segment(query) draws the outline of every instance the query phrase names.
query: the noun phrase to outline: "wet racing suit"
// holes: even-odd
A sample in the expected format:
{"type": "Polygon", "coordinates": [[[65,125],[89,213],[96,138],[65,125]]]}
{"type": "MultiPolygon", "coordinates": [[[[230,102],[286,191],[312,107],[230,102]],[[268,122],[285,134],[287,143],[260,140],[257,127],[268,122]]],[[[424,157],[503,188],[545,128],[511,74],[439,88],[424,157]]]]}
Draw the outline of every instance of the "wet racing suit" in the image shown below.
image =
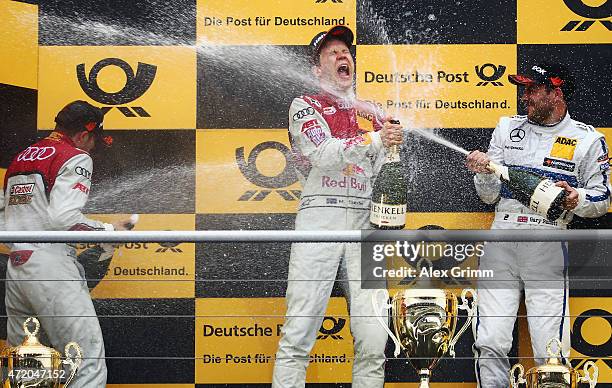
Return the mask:
{"type": "MultiPolygon", "coordinates": [[[[324,95],[295,98],[289,110],[289,135],[296,158],[295,162],[303,189],[296,220],[296,230],[356,230],[369,228],[370,197],[374,175],[382,162],[384,152],[379,132],[364,132],[358,127],[356,109],[351,105],[324,95]]],[[[350,280],[345,290],[351,316],[350,327],[354,339],[353,388],[384,387],[384,352],[388,335],[375,319],[371,299],[374,290],[361,289],[360,277],[360,244],[322,243],[293,243],[291,251],[286,299],[287,313],[276,357],[272,387],[304,387],[309,355],[324,317],[327,305],[338,270],[350,280]]],[[[376,130],[381,127],[380,114],[370,114],[376,130]]]]}
{"type": "MultiPolygon", "coordinates": [[[[567,358],[570,349],[567,276],[568,257],[567,242],[499,242],[487,243],[480,264],[480,269],[494,270],[494,278],[480,279],[478,287],[478,316],[473,325],[476,375],[481,388],[509,387],[509,363],[507,357],[512,345],[512,335],[521,294],[520,281],[524,283],[525,301],[533,351],[537,363],[542,364],[546,355],[546,345],[551,338],[558,338],[563,344],[563,355],[567,358]]],[[[474,179],[477,193],[485,203],[497,203],[492,229],[564,229],[574,214],[583,217],[598,217],[606,213],[610,203],[608,148],[603,135],[588,125],[572,120],[567,113],[562,121],[553,126],[543,126],[531,123],[526,116],[502,117],[493,133],[487,155],[496,163],[531,171],[556,181],[566,181],[579,192],[579,201],[576,209],[564,212],[557,222],[549,221],[518,202],[493,174],[476,174],[474,179]]]]}
{"type": "MultiPolygon", "coordinates": [[[[76,260],[75,248],[65,243],[13,243],[7,266],[6,307],[8,315],[7,329],[8,341],[13,346],[21,343],[24,337],[23,322],[29,316],[38,316],[44,333],[51,345],[62,353],[66,344],[72,341],[79,343],[83,353],[83,361],[70,387],[105,387],[107,371],[102,333],[84,277],[84,272],[76,260]]],[[[77,148],[69,137],[54,131],[50,136],[31,146],[17,155],[7,170],[4,183],[4,201],[6,229],[10,231],[20,231],[113,230],[113,226],[86,218],[80,211],[87,201],[91,183],[92,159],[86,152],[77,148]]]]}

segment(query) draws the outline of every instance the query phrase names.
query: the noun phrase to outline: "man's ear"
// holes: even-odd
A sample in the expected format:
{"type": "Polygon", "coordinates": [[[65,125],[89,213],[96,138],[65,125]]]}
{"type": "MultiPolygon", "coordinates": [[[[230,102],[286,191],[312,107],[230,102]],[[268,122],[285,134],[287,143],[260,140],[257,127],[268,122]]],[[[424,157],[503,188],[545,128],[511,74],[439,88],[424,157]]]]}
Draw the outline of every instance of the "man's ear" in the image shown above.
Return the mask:
{"type": "Polygon", "coordinates": [[[561,88],[559,87],[558,87],[554,89],[555,97],[559,100],[565,101],[565,97],[563,92],[561,88]]]}
{"type": "Polygon", "coordinates": [[[90,133],[87,131],[81,131],[77,133],[72,137],[72,138],[76,145],[77,144],[83,144],[87,139],[90,133]]]}

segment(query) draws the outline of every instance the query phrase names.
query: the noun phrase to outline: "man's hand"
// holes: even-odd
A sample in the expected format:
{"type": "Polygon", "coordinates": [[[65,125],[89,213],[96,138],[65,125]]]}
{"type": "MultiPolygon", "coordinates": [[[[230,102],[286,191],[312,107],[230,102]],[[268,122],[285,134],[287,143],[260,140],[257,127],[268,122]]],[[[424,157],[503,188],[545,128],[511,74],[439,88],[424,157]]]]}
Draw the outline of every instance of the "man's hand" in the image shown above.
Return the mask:
{"type": "Polygon", "coordinates": [[[555,185],[564,189],[567,193],[562,208],[565,210],[572,210],[576,208],[578,204],[579,200],[579,196],[578,192],[565,181],[560,181],[555,183],[555,185]]]}
{"type": "Polygon", "coordinates": [[[382,128],[380,132],[381,139],[385,147],[389,147],[394,145],[398,145],[402,144],[403,140],[403,132],[401,124],[394,124],[390,122],[393,119],[390,117],[386,117],[382,128]]]}
{"type": "Polygon", "coordinates": [[[138,220],[135,216],[136,215],[133,215],[129,218],[124,220],[118,221],[113,222],[113,227],[117,230],[132,230],[138,220]]]}
{"type": "Polygon", "coordinates": [[[486,153],[480,152],[482,151],[475,150],[468,155],[465,163],[467,168],[471,171],[475,173],[481,173],[490,174],[493,172],[487,168],[488,164],[489,164],[490,160],[486,153]]]}

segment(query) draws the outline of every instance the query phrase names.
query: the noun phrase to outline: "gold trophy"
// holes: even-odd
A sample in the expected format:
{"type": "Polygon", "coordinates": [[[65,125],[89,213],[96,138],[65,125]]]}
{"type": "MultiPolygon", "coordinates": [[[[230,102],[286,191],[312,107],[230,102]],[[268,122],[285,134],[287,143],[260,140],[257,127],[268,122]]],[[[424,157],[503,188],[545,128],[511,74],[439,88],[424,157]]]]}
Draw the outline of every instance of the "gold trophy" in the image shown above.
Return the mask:
{"type": "Polygon", "coordinates": [[[590,388],[596,387],[598,376],[598,368],[593,361],[587,361],[583,367],[583,372],[584,376],[580,376],[579,372],[570,367],[560,363],[561,353],[561,342],[556,338],[552,338],[547,345],[547,352],[549,357],[544,365],[533,367],[525,374],[524,367],[519,363],[515,364],[510,371],[510,382],[511,388],[517,388],[521,384],[525,384],[526,388],[576,388],[579,383],[588,383],[590,388]],[[557,343],[557,352],[552,352],[552,344],[557,343]],[[589,371],[590,367],[593,371],[593,377],[589,371]],[[516,370],[520,371],[516,376],[516,370]]]}
{"type": "Polygon", "coordinates": [[[457,341],[469,326],[476,312],[476,295],[473,289],[463,289],[461,296],[461,305],[458,304],[455,294],[447,290],[433,288],[429,289],[410,289],[399,291],[393,298],[391,304],[387,303],[389,296],[387,289],[378,289],[373,296],[372,301],[376,313],[382,311],[377,302],[380,292],[384,294],[385,305],[381,308],[392,310],[392,320],[397,338],[391,331],[380,315],[376,317],[395,343],[394,357],[398,356],[401,348],[406,354],[413,367],[418,371],[420,378],[419,388],[429,388],[429,380],[431,372],[436,366],[441,358],[448,352],[451,357],[455,356],[454,348],[457,341]],[[459,309],[468,311],[467,321],[455,335],[459,309]],[[471,308],[466,298],[468,291],[474,297],[471,308]]]}
{"type": "Polygon", "coordinates": [[[68,343],[65,347],[66,359],[62,360],[61,354],[54,349],[41,344],[37,337],[40,327],[39,321],[35,317],[30,317],[22,324],[26,335],[22,345],[8,348],[3,351],[1,359],[2,381],[2,388],[26,388],[30,387],[45,388],[59,388],[61,379],[66,381],[62,386],[67,387],[74,377],[82,360],[82,353],[78,344],[74,342],[68,343]],[[68,365],[72,368],[68,377],[62,365],[68,365]],[[34,332],[30,331],[28,326],[32,321],[35,326],[34,332]],[[71,350],[74,350],[75,356],[71,355],[71,350]]]}

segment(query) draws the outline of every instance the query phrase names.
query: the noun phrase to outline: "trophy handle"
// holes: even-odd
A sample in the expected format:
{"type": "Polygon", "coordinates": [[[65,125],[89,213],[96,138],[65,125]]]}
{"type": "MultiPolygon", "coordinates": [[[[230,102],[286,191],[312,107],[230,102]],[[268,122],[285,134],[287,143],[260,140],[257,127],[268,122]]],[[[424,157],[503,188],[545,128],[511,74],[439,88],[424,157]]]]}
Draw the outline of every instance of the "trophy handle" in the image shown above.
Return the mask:
{"type": "Polygon", "coordinates": [[[580,376],[578,381],[581,382],[588,383],[590,388],[594,388],[596,386],[598,379],[598,368],[596,364],[592,361],[588,361],[583,365],[583,370],[584,376],[580,376]],[[593,370],[593,374],[592,379],[589,371],[589,367],[592,367],[593,370]]]}
{"type": "Polygon", "coordinates": [[[459,331],[454,336],[449,343],[449,354],[451,357],[455,357],[455,345],[461,336],[467,329],[471,323],[476,314],[477,296],[475,290],[470,288],[467,288],[462,291],[461,298],[461,303],[457,309],[466,310],[468,314],[466,321],[459,331]],[[473,299],[471,308],[467,299],[467,294],[468,292],[472,295],[473,299]]]}
{"type": "Polygon", "coordinates": [[[393,305],[388,303],[389,295],[387,289],[376,289],[372,295],[372,304],[376,318],[380,324],[385,330],[392,339],[395,345],[394,356],[396,357],[399,355],[401,346],[399,341],[389,328],[389,324],[384,322],[381,315],[379,315],[382,309],[387,310],[392,309],[393,305]],[[379,293],[383,293],[385,302],[383,306],[379,306],[377,300],[379,293]]]}
{"type": "Polygon", "coordinates": [[[511,388],[518,388],[520,383],[521,384],[526,384],[526,380],[524,377],[524,367],[520,364],[516,363],[511,369],[509,373],[511,388]],[[518,376],[515,375],[515,370],[518,368],[519,372],[518,376]]]}
{"type": "Polygon", "coordinates": [[[65,347],[65,359],[61,361],[63,364],[71,366],[71,370],[70,374],[68,378],[64,384],[64,387],[67,387],[72,380],[73,380],[82,361],[82,352],[80,346],[75,342],[69,342],[65,347]],[[74,349],[76,354],[73,358],[71,355],[70,349],[74,349]]]}

